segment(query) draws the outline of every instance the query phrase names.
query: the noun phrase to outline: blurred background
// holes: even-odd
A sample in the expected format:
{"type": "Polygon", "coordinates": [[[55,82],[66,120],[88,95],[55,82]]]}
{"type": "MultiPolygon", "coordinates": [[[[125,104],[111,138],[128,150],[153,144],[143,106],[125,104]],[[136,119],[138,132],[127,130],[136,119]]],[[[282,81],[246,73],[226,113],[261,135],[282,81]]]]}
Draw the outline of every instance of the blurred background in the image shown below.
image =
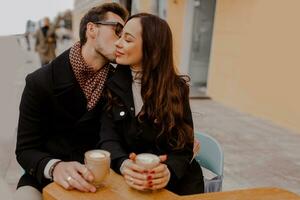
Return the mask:
{"type": "MultiPolygon", "coordinates": [[[[223,190],[251,187],[268,186],[283,187],[300,194],[300,108],[299,104],[300,100],[300,62],[299,55],[300,49],[299,0],[115,0],[134,14],[140,12],[149,12],[157,15],[166,20],[172,29],[174,45],[174,60],[181,74],[188,74],[191,78],[191,88],[190,97],[195,126],[195,130],[200,130],[212,135],[221,142],[225,155],[225,166],[223,190]]],[[[1,0],[0,15],[0,46],[1,50],[0,63],[1,110],[0,155],[0,190],[10,198],[20,174],[20,169],[14,158],[15,139],[20,98],[24,85],[25,76],[41,66],[39,57],[35,49],[36,31],[44,25],[44,17],[48,17],[56,39],[56,56],[68,48],[78,39],[79,22],[82,16],[92,7],[108,1],[100,0],[1,0]]]]}

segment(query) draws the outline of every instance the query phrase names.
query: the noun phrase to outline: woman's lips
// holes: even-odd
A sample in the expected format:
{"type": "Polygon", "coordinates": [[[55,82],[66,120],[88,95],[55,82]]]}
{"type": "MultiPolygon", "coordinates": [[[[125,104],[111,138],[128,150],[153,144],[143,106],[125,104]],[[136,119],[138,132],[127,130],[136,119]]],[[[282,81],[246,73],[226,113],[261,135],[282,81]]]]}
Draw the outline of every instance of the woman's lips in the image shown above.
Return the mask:
{"type": "Polygon", "coordinates": [[[119,57],[123,55],[125,54],[119,51],[116,51],[115,55],[117,56],[115,57],[119,57]]]}

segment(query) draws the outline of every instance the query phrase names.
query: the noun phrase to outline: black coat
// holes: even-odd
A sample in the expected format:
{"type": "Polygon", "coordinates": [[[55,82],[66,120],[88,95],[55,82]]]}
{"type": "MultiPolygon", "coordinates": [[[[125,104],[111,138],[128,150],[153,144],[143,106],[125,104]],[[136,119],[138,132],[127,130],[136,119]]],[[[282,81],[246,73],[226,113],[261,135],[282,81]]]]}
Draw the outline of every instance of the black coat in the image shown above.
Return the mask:
{"type": "Polygon", "coordinates": [[[26,85],[24,89],[20,105],[20,111],[18,128],[16,152],[17,160],[25,171],[18,184],[18,187],[26,185],[30,185],[40,190],[51,181],[44,178],[44,169],[49,160],[54,158],[66,161],[78,161],[83,163],[85,151],[96,148],[99,141],[100,120],[100,116],[103,104],[102,98],[93,110],[87,112],[87,101],[85,96],[79,85],[71,68],[69,57],[69,49],[49,64],[37,70],[26,77],[26,85]]]}
{"type": "MultiPolygon", "coordinates": [[[[201,169],[198,163],[194,160],[190,163],[193,153],[193,145],[187,145],[184,149],[175,151],[168,147],[167,143],[162,139],[159,147],[155,142],[158,131],[147,119],[142,123],[137,122],[135,115],[132,88],[132,77],[130,68],[126,66],[118,66],[112,78],[107,81],[107,88],[112,92],[113,96],[118,97],[122,101],[120,105],[114,104],[112,108],[104,111],[101,120],[102,124],[101,131],[100,148],[107,150],[111,153],[112,163],[112,167],[116,172],[120,173],[119,169],[123,161],[128,158],[129,153],[133,152],[138,153],[152,153],[158,155],[167,154],[168,158],[166,163],[171,173],[171,178],[167,188],[168,189],[178,194],[186,194],[203,193],[203,178],[201,169]]],[[[185,121],[193,127],[192,117],[188,97],[183,102],[185,105],[185,121]]]]}

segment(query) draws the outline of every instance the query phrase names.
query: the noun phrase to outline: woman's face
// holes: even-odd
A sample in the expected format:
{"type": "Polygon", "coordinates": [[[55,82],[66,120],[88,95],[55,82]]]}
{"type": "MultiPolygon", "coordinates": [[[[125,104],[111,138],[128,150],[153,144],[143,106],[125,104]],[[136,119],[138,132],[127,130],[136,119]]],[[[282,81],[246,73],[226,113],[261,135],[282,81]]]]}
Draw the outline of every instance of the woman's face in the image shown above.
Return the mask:
{"type": "Polygon", "coordinates": [[[141,25],[140,20],[139,18],[132,18],[134,19],[129,20],[124,27],[121,37],[118,41],[115,42],[116,48],[116,62],[119,64],[125,65],[129,65],[133,68],[136,69],[141,70],[142,56],[142,29],[141,25]]]}

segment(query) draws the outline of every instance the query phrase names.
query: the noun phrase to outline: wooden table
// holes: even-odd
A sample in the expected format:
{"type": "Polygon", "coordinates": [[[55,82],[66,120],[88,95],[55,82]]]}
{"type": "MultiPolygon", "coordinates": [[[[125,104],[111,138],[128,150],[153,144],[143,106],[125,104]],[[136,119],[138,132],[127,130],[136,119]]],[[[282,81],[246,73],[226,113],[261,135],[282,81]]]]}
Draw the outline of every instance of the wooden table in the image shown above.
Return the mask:
{"type": "Polygon", "coordinates": [[[210,193],[194,195],[183,196],[179,196],[171,192],[164,189],[159,191],[151,192],[141,192],[133,189],[128,186],[123,179],[123,177],[111,171],[110,177],[106,180],[103,187],[99,189],[96,193],[83,193],[75,190],[69,191],[65,190],[60,186],[53,182],[43,189],[43,199],[46,200],[95,200],[103,199],[108,200],[182,200],[223,200],[300,200],[300,196],[286,190],[277,188],[257,188],[251,189],[230,191],[226,192],[210,193]]]}
{"type": "Polygon", "coordinates": [[[88,200],[147,200],[160,200],[177,199],[177,195],[164,189],[159,191],[151,192],[141,192],[131,188],[127,185],[123,179],[123,177],[117,174],[111,170],[109,178],[104,182],[104,187],[99,188],[96,193],[85,193],[74,190],[68,191],[63,188],[56,183],[52,183],[47,186],[43,189],[43,199],[46,200],[88,200]]]}
{"type": "Polygon", "coordinates": [[[300,200],[300,196],[296,195],[296,194],[286,190],[278,188],[267,187],[265,188],[258,188],[248,189],[229,191],[225,192],[209,193],[194,195],[190,195],[181,197],[181,199],[188,200],[241,200],[300,200]]]}

